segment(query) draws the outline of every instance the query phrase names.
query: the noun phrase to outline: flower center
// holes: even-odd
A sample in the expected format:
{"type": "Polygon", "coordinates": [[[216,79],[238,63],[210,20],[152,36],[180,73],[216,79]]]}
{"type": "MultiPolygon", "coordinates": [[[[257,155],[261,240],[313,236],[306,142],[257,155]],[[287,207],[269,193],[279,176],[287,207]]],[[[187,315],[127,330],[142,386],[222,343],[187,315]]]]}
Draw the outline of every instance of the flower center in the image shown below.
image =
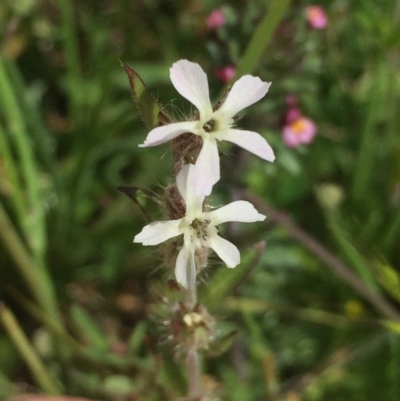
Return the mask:
{"type": "Polygon", "coordinates": [[[203,220],[202,220],[195,218],[190,225],[194,232],[196,236],[199,240],[207,241],[209,235],[208,230],[207,228],[211,221],[207,219],[203,220]]]}
{"type": "Polygon", "coordinates": [[[306,127],[305,121],[304,120],[300,118],[290,125],[290,127],[295,134],[298,135],[302,134],[306,127]]]}
{"type": "Polygon", "coordinates": [[[209,133],[215,130],[216,125],[216,121],[213,119],[211,119],[202,126],[204,127],[202,127],[205,132],[209,133]]]}
{"type": "Polygon", "coordinates": [[[310,6],[310,9],[308,11],[308,17],[311,21],[315,21],[320,19],[323,18],[323,14],[321,10],[317,8],[313,7],[311,8],[310,6]]]}

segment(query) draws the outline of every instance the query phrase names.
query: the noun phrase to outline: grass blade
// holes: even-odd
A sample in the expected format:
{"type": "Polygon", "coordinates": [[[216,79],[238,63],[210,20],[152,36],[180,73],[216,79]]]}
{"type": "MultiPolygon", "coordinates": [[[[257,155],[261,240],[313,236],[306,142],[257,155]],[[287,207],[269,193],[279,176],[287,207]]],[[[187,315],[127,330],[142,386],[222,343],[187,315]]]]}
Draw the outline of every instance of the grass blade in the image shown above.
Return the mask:
{"type": "Polygon", "coordinates": [[[290,4],[292,0],[274,0],[270,2],[270,6],[266,14],[259,25],[252,38],[246,50],[238,64],[236,72],[236,76],[240,76],[253,73],[272,38],[274,31],[278,26],[290,4]]]}
{"type": "Polygon", "coordinates": [[[43,206],[41,196],[37,166],[36,166],[28,133],[24,118],[24,114],[20,107],[19,103],[9,79],[6,67],[6,61],[0,53],[0,86],[2,89],[0,92],[0,103],[3,107],[4,115],[15,140],[15,145],[21,167],[21,171],[24,179],[24,183],[27,189],[28,207],[29,212],[25,217],[24,221],[27,226],[24,231],[29,232],[28,241],[34,253],[37,262],[40,267],[44,266],[43,258],[46,251],[46,238],[43,206]]]}
{"type": "Polygon", "coordinates": [[[19,325],[10,309],[3,305],[0,305],[0,319],[5,329],[21,355],[21,356],[26,363],[39,387],[47,394],[56,395],[60,395],[60,390],[49,374],[34,348],[31,344],[19,325]]]}

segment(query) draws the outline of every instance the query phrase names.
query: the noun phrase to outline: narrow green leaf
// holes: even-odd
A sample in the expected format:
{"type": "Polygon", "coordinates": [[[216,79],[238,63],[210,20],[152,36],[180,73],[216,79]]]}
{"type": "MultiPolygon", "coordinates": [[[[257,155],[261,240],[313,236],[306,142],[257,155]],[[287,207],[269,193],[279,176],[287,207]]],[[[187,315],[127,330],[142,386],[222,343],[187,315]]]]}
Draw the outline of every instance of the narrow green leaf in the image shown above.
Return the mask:
{"type": "Polygon", "coordinates": [[[12,191],[11,196],[14,202],[13,203],[14,208],[19,221],[20,227],[24,228],[25,226],[24,222],[26,214],[26,207],[20,175],[18,173],[18,169],[16,161],[13,156],[11,151],[11,147],[5,131],[1,123],[0,124],[0,154],[3,158],[6,170],[8,180],[11,185],[12,191]]]}
{"type": "Polygon", "coordinates": [[[101,351],[109,349],[109,344],[108,340],[106,336],[86,311],[77,305],[73,305],[70,312],[71,317],[74,323],[80,334],[84,339],[84,341],[87,341],[91,347],[101,351]]]}
{"type": "Polygon", "coordinates": [[[4,373],[0,371],[0,400],[7,399],[12,396],[17,394],[17,389],[11,381],[4,373]]]}
{"type": "Polygon", "coordinates": [[[386,232],[383,239],[383,244],[386,250],[390,251],[393,246],[397,240],[400,232],[400,207],[398,207],[391,219],[388,223],[386,229],[387,227],[386,232]]]}
{"type": "Polygon", "coordinates": [[[0,303],[0,320],[24,361],[30,370],[37,384],[45,393],[53,395],[61,395],[57,385],[51,377],[36,351],[22,330],[11,310],[4,305],[0,303]]]}
{"type": "Polygon", "coordinates": [[[135,326],[127,342],[129,352],[132,353],[138,353],[139,350],[143,343],[146,332],[148,330],[147,325],[145,321],[142,321],[135,326]]]}
{"type": "Polygon", "coordinates": [[[236,76],[240,76],[253,73],[259,64],[260,60],[272,38],[273,34],[284,16],[292,0],[271,0],[269,4],[268,10],[255,32],[246,50],[238,64],[236,72],[236,76]]]}
{"type": "Polygon", "coordinates": [[[214,275],[206,287],[200,294],[200,298],[202,301],[211,311],[217,308],[236,287],[243,282],[252,269],[256,267],[265,249],[265,242],[262,241],[256,244],[248,250],[242,256],[242,263],[234,269],[220,268],[214,275]]]}
{"type": "Polygon", "coordinates": [[[386,321],[382,321],[382,324],[385,328],[394,333],[397,335],[400,335],[400,323],[395,321],[394,321],[384,320],[386,321]]]}
{"type": "Polygon", "coordinates": [[[360,148],[358,154],[358,159],[354,169],[352,188],[352,194],[355,201],[362,203],[368,198],[368,190],[370,187],[372,179],[374,175],[375,162],[377,155],[377,149],[379,145],[384,139],[377,134],[376,128],[380,120],[383,110],[382,105],[386,105],[387,101],[387,95],[385,92],[385,86],[387,86],[387,78],[388,72],[386,63],[380,62],[376,67],[374,83],[370,90],[369,97],[369,105],[367,114],[365,118],[365,124],[361,133],[360,148]]]}
{"type": "Polygon", "coordinates": [[[21,108],[24,112],[24,116],[30,137],[34,140],[37,145],[35,148],[36,154],[40,155],[40,161],[44,162],[48,172],[51,172],[53,180],[57,183],[57,171],[55,167],[56,159],[55,153],[56,149],[54,145],[54,139],[44,121],[40,108],[41,104],[29,96],[30,87],[26,83],[24,78],[15,60],[7,59],[7,69],[10,81],[14,88],[16,95],[20,101],[21,108]]]}
{"type": "Polygon", "coordinates": [[[214,357],[221,355],[227,351],[232,345],[234,340],[235,339],[237,334],[237,330],[233,330],[228,333],[214,340],[209,346],[207,350],[207,355],[214,357]]]}
{"type": "Polygon", "coordinates": [[[378,278],[380,282],[387,292],[395,299],[400,302],[400,274],[392,267],[389,264],[380,262],[378,261],[375,265],[378,272],[378,278]]]}
{"type": "Polygon", "coordinates": [[[348,234],[337,217],[334,213],[330,213],[327,217],[328,224],[339,248],[348,262],[357,272],[367,286],[373,291],[378,294],[380,291],[379,285],[372,269],[370,265],[350,240],[348,234]]]}
{"type": "Polygon", "coordinates": [[[59,315],[57,303],[51,281],[45,269],[40,269],[30,255],[26,247],[4,209],[0,202],[0,237],[5,245],[5,249],[9,252],[21,274],[41,308],[62,328],[62,323],[59,315]]]}
{"type": "Polygon", "coordinates": [[[140,115],[145,125],[150,128],[153,128],[157,126],[161,123],[162,125],[170,123],[173,121],[162,106],[151,94],[137,72],[127,65],[123,65],[123,67],[128,76],[130,83],[132,96],[135,102],[140,115]]]}
{"type": "Polygon", "coordinates": [[[80,57],[79,42],[76,24],[77,19],[74,12],[74,5],[72,0],[60,0],[58,3],[60,11],[61,20],[62,36],[66,62],[67,62],[67,71],[66,90],[68,91],[69,115],[75,124],[80,122],[82,114],[83,97],[86,91],[82,90],[85,81],[82,79],[80,65],[80,57]]]}
{"type": "Polygon", "coordinates": [[[44,216],[44,209],[39,182],[39,174],[33,153],[29,135],[24,117],[24,113],[20,106],[19,101],[12,86],[8,76],[7,65],[5,57],[0,52],[0,87],[2,88],[0,92],[0,100],[6,121],[13,136],[15,147],[17,152],[23,178],[24,184],[27,190],[29,214],[26,215],[25,222],[26,226],[22,227],[27,234],[27,239],[32,249],[39,266],[43,268],[43,259],[47,244],[44,216]]]}

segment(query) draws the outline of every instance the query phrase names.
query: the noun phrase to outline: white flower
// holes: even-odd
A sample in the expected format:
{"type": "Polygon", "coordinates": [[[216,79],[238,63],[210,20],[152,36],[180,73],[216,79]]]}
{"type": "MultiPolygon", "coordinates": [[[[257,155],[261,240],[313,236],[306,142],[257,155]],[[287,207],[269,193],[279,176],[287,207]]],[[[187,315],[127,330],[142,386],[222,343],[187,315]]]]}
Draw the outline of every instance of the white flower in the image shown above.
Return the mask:
{"type": "Polygon", "coordinates": [[[257,77],[246,75],[240,78],[233,86],[224,103],[217,111],[213,111],[209,96],[207,76],[198,64],[183,60],[174,63],[170,71],[170,78],[177,91],[197,108],[199,112],[199,120],[193,121],[173,123],[155,128],[148,135],[141,147],[156,146],[173,139],[182,134],[189,132],[200,136],[204,142],[195,166],[195,183],[196,191],[209,195],[214,184],[219,181],[220,173],[217,140],[223,140],[231,142],[247,150],[264,159],[272,162],[275,158],[273,150],[263,137],[257,133],[233,128],[234,121],[233,117],[240,111],[263,98],[269,89],[270,83],[263,82],[257,77]]]}
{"type": "Polygon", "coordinates": [[[196,249],[207,248],[212,248],[228,267],[232,268],[240,263],[240,254],[236,246],[219,236],[217,226],[228,221],[245,222],[263,221],[265,216],[257,212],[253,205],[246,201],[236,201],[211,212],[203,212],[204,195],[200,195],[194,190],[193,183],[195,168],[192,164],[187,164],[180,172],[177,177],[177,187],[186,204],[186,214],[182,219],[174,220],[153,222],[143,228],[141,232],[135,236],[134,241],[146,245],[157,245],[171,238],[183,235],[183,245],[176,260],[175,273],[177,281],[186,288],[194,287],[196,278],[196,270],[194,254],[196,249]]]}

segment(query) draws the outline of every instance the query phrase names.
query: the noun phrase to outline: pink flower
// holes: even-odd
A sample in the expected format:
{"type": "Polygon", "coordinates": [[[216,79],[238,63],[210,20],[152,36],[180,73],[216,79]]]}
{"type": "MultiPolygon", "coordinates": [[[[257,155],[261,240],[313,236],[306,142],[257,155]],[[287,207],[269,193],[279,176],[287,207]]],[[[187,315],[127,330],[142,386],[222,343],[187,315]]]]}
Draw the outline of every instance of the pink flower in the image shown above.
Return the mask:
{"type": "Polygon", "coordinates": [[[227,83],[232,80],[233,77],[235,76],[236,70],[234,66],[230,65],[225,67],[217,68],[214,71],[214,73],[222,82],[227,83]]]}
{"type": "Polygon", "coordinates": [[[284,143],[289,147],[297,147],[303,144],[307,144],[311,143],[316,134],[317,130],[315,123],[311,119],[304,117],[300,116],[298,109],[293,109],[288,111],[287,116],[287,124],[283,128],[282,132],[283,138],[284,143]],[[297,112],[297,118],[295,119],[293,118],[297,112]],[[291,111],[293,116],[288,116],[291,111]]]}
{"type": "Polygon", "coordinates": [[[321,6],[315,5],[317,6],[312,6],[308,7],[306,12],[307,16],[307,20],[310,26],[311,27],[317,29],[323,29],[327,27],[328,23],[328,18],[323,7],[321,6]]]}
{"type": "Polygon", "coordinates": [[[220,9],[216,9],[211,12],[207,18],[206,22],[209,30],[215,30],[225,25],[225,17],[223,11],[220,9]]]}

